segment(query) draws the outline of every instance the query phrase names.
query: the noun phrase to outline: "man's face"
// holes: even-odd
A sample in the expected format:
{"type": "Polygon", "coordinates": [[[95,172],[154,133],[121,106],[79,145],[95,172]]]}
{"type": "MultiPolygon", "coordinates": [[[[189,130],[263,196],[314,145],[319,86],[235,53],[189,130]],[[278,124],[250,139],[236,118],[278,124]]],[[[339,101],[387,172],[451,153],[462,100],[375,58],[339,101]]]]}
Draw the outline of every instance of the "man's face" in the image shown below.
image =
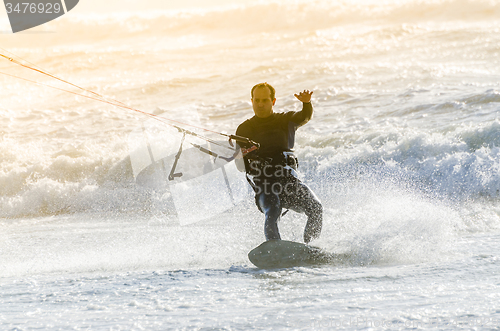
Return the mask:
{"type": "Polygon", "coordinates": [[[276,99],[272,100],[270,94],[271,94],[270,90],[266,87],[259,87],[254,90],[253,93],[252,103],[254,112],[257,117],[262,118],[267,118],[273,114],[273,107],[275,103],[276,99]]]}

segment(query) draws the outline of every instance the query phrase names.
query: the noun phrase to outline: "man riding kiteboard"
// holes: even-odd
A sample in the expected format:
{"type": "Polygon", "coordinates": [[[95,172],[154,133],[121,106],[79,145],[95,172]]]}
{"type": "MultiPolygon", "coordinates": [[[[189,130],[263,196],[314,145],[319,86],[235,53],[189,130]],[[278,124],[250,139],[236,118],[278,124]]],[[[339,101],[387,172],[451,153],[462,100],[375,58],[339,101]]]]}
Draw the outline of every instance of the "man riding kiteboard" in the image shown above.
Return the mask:
{"type": "Polygon", "coordinates": [[[274,88],[269,83],[261,83],[254,86],[251,91],[252,104],[255,115],[238,126],[236,134],[259,144],[259,148],[249,143],[237,141],[242,150],[244,167],[248,181],[255,192],[255,201],[259,210],[265,214],[265,232],[266,240],[281,239],[277,225],[283,208],[306,214],[308,218],[304,233],[304,242],[308,243],[320,235],[322,224],[322,206],[319,200],[309,187],[299,180],[297,172],[298,163],[293,151],[296,129],[305,124],[311,119],[313,112],[311,101],[312,91],[305,90],[294,96],[303,103],[302,110],[298,112],[274,113],[273,108],[276,101],[274,88]]]}

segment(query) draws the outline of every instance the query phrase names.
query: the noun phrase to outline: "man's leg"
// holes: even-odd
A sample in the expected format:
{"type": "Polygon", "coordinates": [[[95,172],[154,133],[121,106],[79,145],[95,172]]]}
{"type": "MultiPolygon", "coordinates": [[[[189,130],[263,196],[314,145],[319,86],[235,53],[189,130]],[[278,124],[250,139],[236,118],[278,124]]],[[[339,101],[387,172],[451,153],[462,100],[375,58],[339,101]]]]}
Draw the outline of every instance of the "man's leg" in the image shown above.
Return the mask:
{"type": "Polygon", "coordinates": [[[284,196],[282,193],[283,201],[283,207],[291,209],[298,212],[305,213],[308,218],[304,232],[304,242],[309,243],[310,241],[319,237],[321,232],[323,211],[322,204],[312,190],[298,179],[294,178],[285,187],[284,196]]]}
{"type": "Polygon", "coordinates": [[[310,241],[319,237],[321,232],[322,226],[322,222],[323,210],[322,206],[320,202],[313,192],[308,188],[311,194],[309,198],[305,202],[305,213],[308,218],[305,228],[304,233],[304,242],[309,243],[310,241]]]}
{"type": "Polygon", "coordinates": [[[277,239],[281,239],[280,236],[277,224],[280,218],[282,208],[280,202],[279,196],[271,192],[263,192],[257,196],[256,199],[257,204],[261,212],[265,213],[265,232],[266,240],[277,239]]]}

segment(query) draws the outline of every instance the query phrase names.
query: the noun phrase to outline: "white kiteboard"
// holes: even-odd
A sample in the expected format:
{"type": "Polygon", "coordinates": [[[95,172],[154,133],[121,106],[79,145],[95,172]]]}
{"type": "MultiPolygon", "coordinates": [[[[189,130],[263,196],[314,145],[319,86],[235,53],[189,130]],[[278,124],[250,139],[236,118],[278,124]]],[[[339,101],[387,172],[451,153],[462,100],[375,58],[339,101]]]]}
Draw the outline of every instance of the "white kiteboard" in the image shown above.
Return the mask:
{"type": "Polygon", "coordinates": [[[281,240],[270,240],[263,243],[249,252],[248,257],[253,264],[259,268],[267,269],[274,268],[285,268],[307,266],[311,266],[331,263],[340,258],[340,256],[335,254],[329,253],[319,248],[296,242],[281,240]]]}

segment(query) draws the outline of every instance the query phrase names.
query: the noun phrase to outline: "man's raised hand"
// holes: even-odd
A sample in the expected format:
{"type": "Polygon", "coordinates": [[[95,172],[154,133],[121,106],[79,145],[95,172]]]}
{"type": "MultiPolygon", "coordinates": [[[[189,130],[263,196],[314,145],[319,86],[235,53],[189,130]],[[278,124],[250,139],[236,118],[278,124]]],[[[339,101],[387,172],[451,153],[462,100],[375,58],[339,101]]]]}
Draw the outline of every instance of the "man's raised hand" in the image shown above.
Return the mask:
{"type": "Polygon", "coordinates": [[[300,94],[294,94],[295,97],[300,101],[304,103],[307,103],[311,101],[311,97],[313,93],[313,91],[305,90],[304,91],[299,93],[300,94]]]}

